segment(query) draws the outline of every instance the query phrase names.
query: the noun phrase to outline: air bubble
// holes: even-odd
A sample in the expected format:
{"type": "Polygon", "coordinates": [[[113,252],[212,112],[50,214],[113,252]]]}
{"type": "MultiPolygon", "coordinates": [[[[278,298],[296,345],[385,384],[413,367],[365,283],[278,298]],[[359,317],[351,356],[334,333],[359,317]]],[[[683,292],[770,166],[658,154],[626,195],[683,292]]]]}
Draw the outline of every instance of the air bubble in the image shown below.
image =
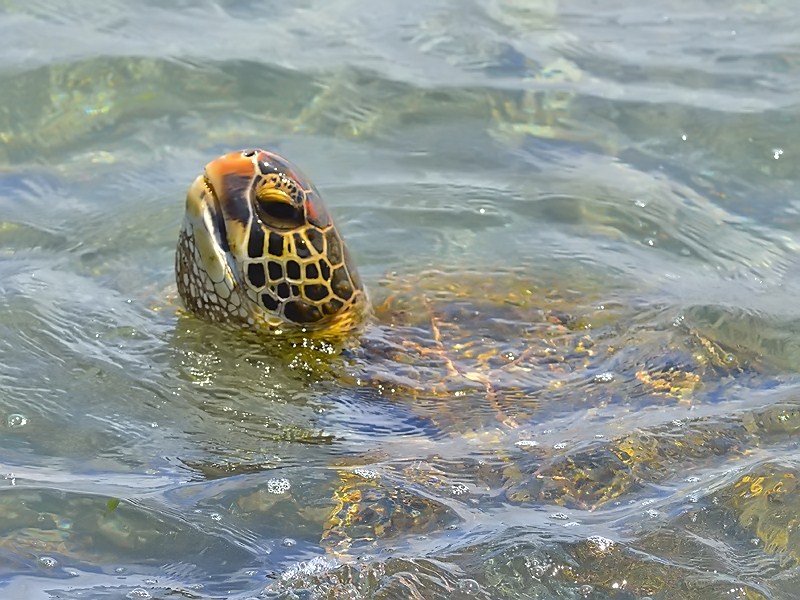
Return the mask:
{"type": "Polygon", "coordinates": [[[8,416],[7,421],[7,428],[17,428],[22,427],[26,425],[28,421],[26,417],[21,414],[15,413],[8,416]]]}
{"type": "Polygon", "coordinates": [[[374,480],[379,478],[380,474],[376,471],[371,469],[363,468],[355,468],[352,472],[362,478],[368,480],[374,480]]]}
{"type": "Polygon", "coordinates": [[[480,593],[481,588],[477,581],[470,579],[463,579],[458,582],[458,590],[466,595],[476,595],[480,593]]]}
{"type": "Polygon", "coordinates": [[[46,556],[42,556],[37,559],[37,563],[41,568],[48,569],[52,569],[58,566],[58,561],[52,557],[46,556]]]}
{"type": "Polygon", "coordinates": [[[267,481],[267,492],[274,494],[282,494],[287,492],[291,488],[291,484],[288,479],[284,478],[274,478],[267,481]]]}
{"type": "Polygon", "coordinates": [[[597,551],[603,553],[607,552],[613,548],[615,544],[614,541],[599,535],[590,536],[587,540],[597,551]]]}
{"type": "Polygon", "coordinates": [[[515,446],[522,448],[532,448],[538,446],[538,442],[534,440],[520,440],[516,442],[515,441],[515,446]]]}
{"type": "Polygon", "coordinates": [[[461,483],[456,483],[451,486],[451,493],[457,496],[466,494],[469,492],[469,488],[465,484],[461,483]]]}
{"type": "Polygon", "coordinates": [[[613,381],[615,376],[613,372],[607,371],[602,373],[596,374],[593,379],[597,383],[609,383],[613,381]]]}

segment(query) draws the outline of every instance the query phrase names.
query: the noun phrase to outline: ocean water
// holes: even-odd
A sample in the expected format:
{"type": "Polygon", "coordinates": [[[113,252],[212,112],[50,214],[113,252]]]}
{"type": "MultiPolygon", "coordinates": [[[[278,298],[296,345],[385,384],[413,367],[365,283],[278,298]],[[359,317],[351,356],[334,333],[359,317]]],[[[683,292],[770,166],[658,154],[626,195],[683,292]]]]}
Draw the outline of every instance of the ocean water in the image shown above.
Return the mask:
{"type": "Polygon", "coordinates": [[[798,110],[800,103],[800,14],[789,0],[627,2],[620,0],[410,0],[399,5],[352,0],[151,2],[0,1],[0,542],[0,598],[297,598],[794,599],[800,576],[799,411],[798,110]],[[357,345],[346,351],[233,333],[181,313],[173,282],[174,253],[186,189],[207,162],[225,151],[267,147],[298,163],[323,194],[379,310],[357,345]]]}

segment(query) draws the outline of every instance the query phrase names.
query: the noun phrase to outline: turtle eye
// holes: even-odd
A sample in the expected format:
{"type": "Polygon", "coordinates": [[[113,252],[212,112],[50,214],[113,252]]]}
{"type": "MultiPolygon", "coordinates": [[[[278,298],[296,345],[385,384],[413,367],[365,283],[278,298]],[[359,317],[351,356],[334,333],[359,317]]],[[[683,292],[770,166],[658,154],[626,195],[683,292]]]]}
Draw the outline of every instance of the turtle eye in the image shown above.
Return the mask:
{"type": "Polygon", "coordinates": [[[260,191],[257,196],[255,204],[256,212],[264,224],[282,230],[297,228],[305,224],[305,216],[301,207],[297,207],[289,196],[283,192],[274,188],[260,191]]]}

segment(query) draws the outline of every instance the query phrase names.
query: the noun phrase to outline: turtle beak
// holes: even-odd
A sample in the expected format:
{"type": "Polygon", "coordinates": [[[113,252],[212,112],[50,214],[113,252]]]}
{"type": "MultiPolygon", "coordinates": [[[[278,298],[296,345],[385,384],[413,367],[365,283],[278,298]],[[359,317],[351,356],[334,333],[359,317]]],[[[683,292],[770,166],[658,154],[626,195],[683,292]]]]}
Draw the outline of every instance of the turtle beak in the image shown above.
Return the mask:
{"type": "Polygon", "coordinates": [[[222,252],[228,252],[228,243],[225,222],[214,187],[209,182],[205,175],[199,175],[188,190],[186,201],[186,216],[195,226],[200,225],[213,237],[222,252]]]}
{"type": "Polygon", "coordinates": [[[227,281],[226,289],[233,290],[238,280],[237,275],[230,265],[230,254],[225,220],[220,210],[215,191],[209,184],[205,176],[200,174],[194,181],[188,191],[186,200],[185,223],[184,227],[191,233],[198,256],[197,261],[199,267],[208,274],[214,282],[227,281]]]}
{"type": "Polygon", "coordinates": [[[210,223],[220,246],[225,252],[230,252],[237,256],[241,254],[246,246],[250,224],[253,218],[250,198],[254,179],[254,160],[237,151],[222,156],[208,163],[201,178],[203,187],[206,191],[210,223]]]}
{"type": "Polygon", "coordinates": [[[254,166],[252,158],[244,156],[238,152],[224,155],[208,163],[205,168],[204,177],[205,184],[216,200],[218,210],[228,222],[237,221],[243,226],[247,226],[251,219],[249,192],[253,184],[254,174],[254,166]]]}
{"type": "Polygon", "coordinates": [[[204,176],[200,175],[194,181],[187,192],[186,203],[186,215],[196,222],[201,221],[209,206],[216,203],[215,198],[210,197],[213,192],[206,184],[204,176]]]}

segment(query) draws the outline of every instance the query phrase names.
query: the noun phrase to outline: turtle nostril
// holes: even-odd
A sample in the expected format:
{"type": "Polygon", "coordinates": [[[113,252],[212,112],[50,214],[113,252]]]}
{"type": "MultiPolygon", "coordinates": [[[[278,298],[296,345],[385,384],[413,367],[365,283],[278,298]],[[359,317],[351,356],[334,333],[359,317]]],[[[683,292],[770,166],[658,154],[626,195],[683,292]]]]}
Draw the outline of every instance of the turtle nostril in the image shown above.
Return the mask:
{"type": "Polygon", "coordinates": [[[248,149],[248,150],[241,151],[243,156],[248,158],[254,156],[256,151],[252,149],[248,149]]]}

